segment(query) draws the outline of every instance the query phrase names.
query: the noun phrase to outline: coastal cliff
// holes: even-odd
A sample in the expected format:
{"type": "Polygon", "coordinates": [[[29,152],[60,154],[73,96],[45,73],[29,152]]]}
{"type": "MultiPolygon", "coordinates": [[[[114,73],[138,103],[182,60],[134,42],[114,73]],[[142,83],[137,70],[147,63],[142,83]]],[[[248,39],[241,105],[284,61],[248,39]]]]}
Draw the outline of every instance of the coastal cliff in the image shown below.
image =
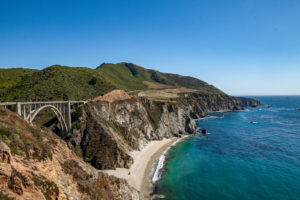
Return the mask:
{"type": "Polygon", "coordinates": [[[197,133],[196,120],[206,116],[208,112],[240,110],[244,107],[261,105],[258,101],[248,98],[241,98],[229,96],[215,87],[196,78],[174,74],[164,73],[148,69],[129,63],[120,63],[116,64],[103,64],[95,69],[85,68],[75,68],[56,65],[40,70],[18,69],[0,69],[0,101],[43,101],[66,100],[86,100],[87,103],[72,109],[72,129],[69,133],[62,132],[55,114],[48,109],[40,111],[32,125],[16,114],[4,108],[0,108],[0,198],[33,199],[59,200],[64,199],[131,199],[135,200],[144,199],[145,193],[141,194],[133,184],[129,185],[126,180],[112,176],[100,171],[104,169],[129,168],[133,164],[134,158],[132,153],[136,150],[142,150],[148,143],[155,141],[197,133]]]}
{"type": "Polygon", "coordinates": [[[68,143],[70,148],[92,165],[99,169],[129,168],[133,161],[129,153],[134,150],[142,149],[144,145],[153,140],[160,140],[163,138],[180,137],[187,134],[192,134],[196,133],[196,127],[195,120],[205,116],[207,112],[222,111],[230,111],[239,110],[246,106],[256,106],[261,104],[253,99],[232,97],[227,95],[203,95],[195,93],[190,93],[182,97],[166,101],[156,100],[151,100],[147,98],[135,97],[130,99],[113,101],[96,101],[88,103],[80,108],[75,115],[77,119],[73,124],[73,132],[64,138],[68,143]]]}
{"type": "Polygon", "coordinates": [[[132,187],[124,180],[106,174],[99,171],[85,162],[69,149],[64,141],[54,133],[46,129],[41,129],[31,125],[16,114],[0,107],[0,199],[25,199],[66,200],[97,199],[116,200],[131,199],[140,200],[144,199],[143,195],[132,187]]]}

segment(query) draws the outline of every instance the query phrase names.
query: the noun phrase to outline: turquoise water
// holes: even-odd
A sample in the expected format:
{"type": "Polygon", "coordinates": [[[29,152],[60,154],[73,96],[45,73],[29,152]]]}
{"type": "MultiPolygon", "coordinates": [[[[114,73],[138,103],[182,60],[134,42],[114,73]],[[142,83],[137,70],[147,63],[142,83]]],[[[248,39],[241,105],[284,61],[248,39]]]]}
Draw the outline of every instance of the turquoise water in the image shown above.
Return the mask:
{"type": "Polygon", "coordinates": [[[300,96],[290,96],[288,97],[254,97],[263,103],[271,105],[254,108],[249,108],[245,111],[240,111],[228,113],[217,113],[209,114],[208,118],[197,122],[199,127],[207,129],[208,133],[207,137],[193,136],[171,148],[167,155],[167,159],[161,179],[156,184],[155,193],[164,195],[165,199],[174,200],[193,200],[197,199],[212,200],[300,200],[300,111],[296,110],[300,107],[300,96]]]}

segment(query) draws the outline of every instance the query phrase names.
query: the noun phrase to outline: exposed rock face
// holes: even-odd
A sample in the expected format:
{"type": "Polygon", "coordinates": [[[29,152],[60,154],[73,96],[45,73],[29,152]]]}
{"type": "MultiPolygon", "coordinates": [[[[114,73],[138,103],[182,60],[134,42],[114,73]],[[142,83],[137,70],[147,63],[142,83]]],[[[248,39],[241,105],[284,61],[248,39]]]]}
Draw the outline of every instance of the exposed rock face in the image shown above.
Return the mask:
{"type": "Polygon", "coordinates": [[[72,151],[63,140],[50,131],[40,129],[32,126],[26,122],[14,113],[0,108],[0,198],[5,195],[20,200],[26,199],[47,200],[76,200],[87,199],[96,200],[100,199],[111,200],[121,200],[125,199],[132,200],[140,200],[144,199],[143,195],[132,187],[128,185],[126,181],[104,174],[85,162],[72,151]],[[40,142],[32,149],[30,149],[31,141],[40,142]],[[43,152],[41,146],[47,146],[47,151],[43,152]],[[26,146],[30,151],[25,151],[21,146],[26,146]],[[43,156],[39,153],[46,154],[43,156]]]}
{"type": "Polygon", "coordinates": [[[92,100],[96,101],[100,100],[105,101],[110,101],[121,100],[130,99],[131,97],[123,90],[114,90],[102,96],[97,97],[92,100]]]}
{"type": "Polygon", "coordinates": [[[21,196],[22,194],[23,196],[23,192],[27,187],[28,189],[30,188],[32,189],[34,184],[33,183],[29,177],[22,173],[18,171],[12,166],[12,170],[10,178],[8,182],[8,187],[15,193],[21,196]]]}
{"type": "Polygon", "coordinates": [[[135,199],[144,199],[142,194],[128,185],[126,181],[99,172],[95,167],[99,169],[109,169],[117,167],[129,167],[132,163],[132,159],[129,153],[133,150],[142,148],[148,141],[195,133],[196,129],[195,119],[205,116],[206,112],[217,111],[229,111],[241,109],[245,106],[257,106],[259,102],[249,99],[224,96],[199,95],[194,93],[190,93],[183,97],[161,101],[137,97],[122,100],[91,102],[79,108],[73,116],[73,132],[65,139],[74,151],[70,150],[65,142],[51,131],[32,126],[14,113],[4,109],[0,108],[0,192],[17,199],[51,199],[55,200],[104,199],[135,199]],[[82,156],[86,162],[91,163],[94,167],[83,161],[78,155],[82,156]]]}
{"type": "Polygon", "coordinates": [[[119,179],[108,175],[103,173],[93,174],[97,176],[97,179],[93,178],[93,176],[86,171],[84,169],[76,160],[67,160],[62,166],[64,172],[72,176],[74,180],[78,181],[80,183],[78,186],[79,190],[90,195],[94,199],[133,199],[142,199],[140,193],[135,190],[130,186],[129,186],[125,180],[119,179]]]}
{"type": "Polygon", "coordinates": [[[6,163],[10,164],[11,157],[11,153],[9,147],[4,143],[0,140],[0,162],[2,163],[6,163]]]}
{"type": "Polygon", "coordinates": [[[192,134],[196,132],[196,126],[195,119],[204,117],[207,112],[220,111],[230,111],[242,109],[245,106],[255,106],[261,104],[253,99],[231,97],[226,95],[201,95],[194,93],[190,93],[181,98],[166,101],[150,100],[146,98],[135,97],[130,99],[108,102],[101,101],[91,102],[83,106],[77,120],[73,125],[73,133],[66,139],[70,147],[74,149],[88,162],[98,169],[128,168],[132,163],[132,159],[129,155],[129,152],[136,149],[141,149],[149,140],[159,140],[163,138],[178,137],[187,134],[192,134]]]}

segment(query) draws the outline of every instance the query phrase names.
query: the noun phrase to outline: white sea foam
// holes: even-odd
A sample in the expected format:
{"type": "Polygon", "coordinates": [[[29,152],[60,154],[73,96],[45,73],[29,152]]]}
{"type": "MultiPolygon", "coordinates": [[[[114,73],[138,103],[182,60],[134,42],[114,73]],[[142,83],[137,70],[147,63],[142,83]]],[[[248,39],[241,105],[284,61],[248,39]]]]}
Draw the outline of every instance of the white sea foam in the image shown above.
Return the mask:
{"type": "Polygon", "coordinates": [[[162,172],[163,167],[165,162],[166,156],[166,154],[171,147],[172,146],[176,145],[177,143],[181,141],[187,137],[189,137],[187,136],[189,135],[185,136],[177,140],[164,151],[159,158],[152,178],[152,183],[154,183],[158,181],[160,179],[162,172]]]}
{"type": "Polygon", "coordinates": [[[161,171],[164,165],[165,159],[165,154],[169,148],[167,148],[159,158],[156,168],[156,169],[152,178],[152,182],[154,183],[159,180],[161,175],[161,171]]]}
{"type": "Polygon", "coordinates": [[[205,118],[210,119],[214,119],[219,118],[221,117],[209,115],[205,118]]]}
{"type": "Polygon", "coordinates": [[[231,112],[233,110],[225,109],[224,110],[214,111],[214,113],[222,113],[231,112]]]}
{"type": "Polygon", "coordinates": [[[202,118],[197,119],[196,121],[198,121],[210,119],[214,119],[221,118],[219,119],[224,118],[224,115],[220,116],[208,115],[202,118]]]}
{"type": "Polygon", "coordinates": [[[268,111],[272,112],[276,112],[289,111],[293,111],[296,109],[290,108],[277,108],[271,107],[273,108],[269,108],[268,111]]]}

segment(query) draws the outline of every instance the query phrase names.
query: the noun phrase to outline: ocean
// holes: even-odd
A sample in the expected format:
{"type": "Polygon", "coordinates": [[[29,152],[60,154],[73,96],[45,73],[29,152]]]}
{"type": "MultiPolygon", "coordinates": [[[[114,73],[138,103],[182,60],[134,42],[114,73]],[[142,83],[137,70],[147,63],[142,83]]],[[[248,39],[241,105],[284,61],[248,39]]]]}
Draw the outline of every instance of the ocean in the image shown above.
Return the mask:
{"type": "Polygon", "coordinates": [[[170,148],[166,155],[166,161],[159,179],[155,183],[155,194],[163,195],[166,200],[267,200],[300,200],[300,110],[300,96],[259,96],[254,98],[261,101],[265,105],[254,108],[247,108],[243,111],[239,111],[223,113],[209,113],[207,117],[201,120],[197,121],[197,126],[202,129],[206,129],[208,133],[206,136],[197,135],[189,137],[183,141],[178,143],[170,148]]]}

